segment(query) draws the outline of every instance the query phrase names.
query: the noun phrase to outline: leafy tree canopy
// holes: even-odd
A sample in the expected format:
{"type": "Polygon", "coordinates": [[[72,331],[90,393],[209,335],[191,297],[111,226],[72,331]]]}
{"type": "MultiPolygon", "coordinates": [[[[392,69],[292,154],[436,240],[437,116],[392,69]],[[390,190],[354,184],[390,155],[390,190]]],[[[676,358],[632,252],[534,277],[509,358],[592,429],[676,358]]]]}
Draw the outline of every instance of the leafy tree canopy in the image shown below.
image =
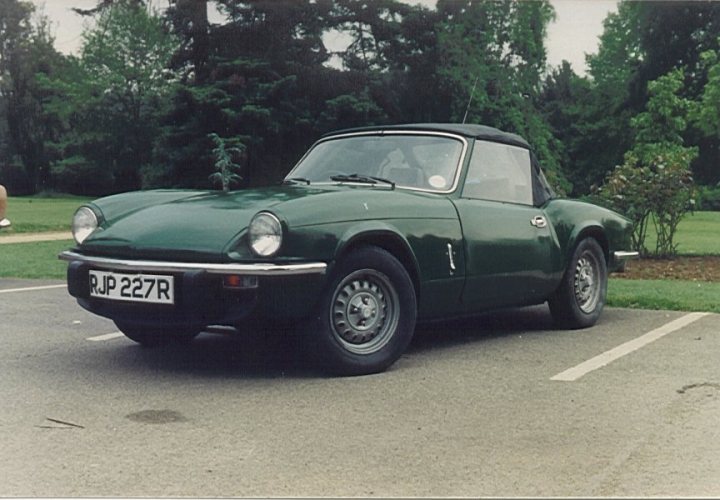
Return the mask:
{"type": "Polygon", "coordinates": [[[43,78],[44,87],[51,95],[45,105],[46,115],[61,121],[65,132],[53,144],[61,158],[54,166],[54,172],[65,184],[61,188],[83,192],[87,185],[91,190],[136,189],[140,187],[140,169],[149,162],[154,138],[157,134],[157,116],[175,80],[174,75],[167,67],[176,45],[175,37],[166,30],[165,22],[158,14],[136,2],[115,2],[99,12],[94,26],[84,32],[80,58],[71,57],[64,71],[55,78],[43,78]]]}
{"type": "Polygon", "coordinates": [[[55,189],[94,194],[157,186],[213,187],[211,179],[229,178],[218,165],[217,139],[240,152],[231,154],[238,187],[277,182],[316,137],[332,129],[385,123],[466,121],[482,123],[521,134],[531,142],[552,183],[560,191],[581,196],[600,184],[616,165],[628,165],[626,152],[648,165],[641,150],[665,143],[697,148],[698,154],[690,154],[693,177],[708,185],[720,182],[720,41],[720,4],[712,2],[620,2],[617,11],[606,18],[597,53],[588,56],[588,76],[578,76],[567,63],[552,69],[547,67],[545,38],[554,14],[550,0],[514,1],[439,0],[435,10],[395,0],[173,0],[161,15],[146,0],[98,0],[95,7],[75,10],[94,24],[83,36],[81,53],[66,57],[55,51],[48,24],[26,0],[0,0],[0,177],[16,191],[55,189]],[[221,22],[211,22],[207,13],[211,5],[223,15],[221,22]],[[347,39],[346,48],[327,47],[329,39],[347,39]]]}

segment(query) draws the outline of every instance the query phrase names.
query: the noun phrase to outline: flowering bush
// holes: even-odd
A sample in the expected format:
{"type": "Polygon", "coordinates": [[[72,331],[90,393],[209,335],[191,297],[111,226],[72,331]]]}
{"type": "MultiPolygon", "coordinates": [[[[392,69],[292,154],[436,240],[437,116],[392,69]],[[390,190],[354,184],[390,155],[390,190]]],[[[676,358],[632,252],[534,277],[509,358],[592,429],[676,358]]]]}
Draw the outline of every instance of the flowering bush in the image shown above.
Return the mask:
{"type": "Polygon", "coordinates": [[[693,210],[695,191],[693,180],[689,166],[697,154],[696,148],[685,148],[681,146],[670,147],[666,146],[648,154],[645,161],[641,161],[632,151],[626,154],[625,162],[608,175],[604,186],[599,190],[599,197],[613,208],[627,216],[633,223],[633,247],[643,255],[651,254],[660,257],[676,255],[677,247],[674,238],[679,222],[686,213],[693,210]],[[653,224],[657,234],[657,241],[654,251],[650,253],[645,244],[649,224],[653,224]]]}
{"type": "Polygon", "coordinates": [[[657,234],[657,243],[652,255],[660,257],[674,256],[677,250],[674,238],[678,225],[683,216],[694,207],[694,184],[689,164],[698,156],[698,147],[684,147],[682,135],[687,127],[687,117],[693,109],[693,103],[680,96],[684,78],[684,71],[678,68],[648,84],[649,99],[646,110],[630,120],[635,133],[634,148],[625,154],[624,163],[609,174],[604,185],[599,191],[600,198],[613,208],[629,217],[634,224],[633,247],[643,255],[650,254],[645,244],[648,225],[653,224],[657,234]]]}

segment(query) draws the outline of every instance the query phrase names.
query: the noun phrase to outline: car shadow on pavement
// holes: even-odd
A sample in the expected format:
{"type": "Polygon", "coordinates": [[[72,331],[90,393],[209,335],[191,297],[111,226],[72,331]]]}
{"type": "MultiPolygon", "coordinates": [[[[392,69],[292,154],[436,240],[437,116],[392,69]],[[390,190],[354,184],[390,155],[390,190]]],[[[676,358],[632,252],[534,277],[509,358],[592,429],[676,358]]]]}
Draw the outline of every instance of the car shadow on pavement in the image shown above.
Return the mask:
{"type": "Polygon", "coordinates": [[[555,329],[553,320],[547,305],[527,307],[507,309],[489,312],[475,316],[421,324],[417,328],[409,352],[432,351],[504,336],[518,332],[537,332],[555,329]]]}
{"type": "Polygon", "coordinates": [[[134,362],[142,364],[153,370],[172,372],[181,372],[191,375],[231,378],[276,378],[281,377],[308,378],[324,376],[321,372],[305,361],[302,351],[302,344],[296,334],[275,329],[234,334],[214,334],[203,333],[188,344],[148,348],[137,345],[127,345],[126,350],[134,362]]]}
{"type": "MultiPolygon", "coordinates": [[[[251,328],[243,332],[227,334],[203,333],[188,344],[146,348],[121,338],[110,348],[94,355],[108,358],[97,363],[106,370],[112,369],[151,376],[159,372],[178,373],[192,376],[249,379],[296,378],[327,378],[332,376],[310,362],[302,339],[292,327],[251,328]]],[[[498,311],[467,318],[421,324],[417,327],[415,335],[407,354],[429,353],[452,348],[466,344],[473,344],[519,332],[529,333],[553,329],[552,319],[546,306],[498,311]]]]}

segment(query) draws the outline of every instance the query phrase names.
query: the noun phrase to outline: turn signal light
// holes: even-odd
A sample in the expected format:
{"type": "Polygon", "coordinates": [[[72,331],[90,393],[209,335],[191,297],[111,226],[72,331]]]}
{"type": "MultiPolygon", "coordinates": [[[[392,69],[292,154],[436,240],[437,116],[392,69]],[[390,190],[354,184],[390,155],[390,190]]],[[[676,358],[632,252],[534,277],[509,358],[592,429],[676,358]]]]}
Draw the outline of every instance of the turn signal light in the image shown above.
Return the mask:
{"type": "Polygon", "coordinates": [[[223,285],[225,288],[238,289],[254,289],[258,287],[258,280],[257,276],[235,275],[225,275],[223,278],[223,285]]]}

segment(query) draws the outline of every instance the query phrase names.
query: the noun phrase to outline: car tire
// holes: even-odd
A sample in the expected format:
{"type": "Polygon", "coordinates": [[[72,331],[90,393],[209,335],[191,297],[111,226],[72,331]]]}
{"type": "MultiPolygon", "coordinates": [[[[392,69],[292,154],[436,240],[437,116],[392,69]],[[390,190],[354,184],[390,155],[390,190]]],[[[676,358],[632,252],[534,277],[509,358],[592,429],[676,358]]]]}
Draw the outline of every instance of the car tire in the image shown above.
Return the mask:
{"type": "Polygon", "coordinates": [[[563,328],[574,329],[590,327],[596,323],[604,307],[606,301],[608,277],[607,265],[604,253],[599,243],[593,238],[586,238],[579,243],[574,251],[559,288],[548,301],[552,315],[557,324],[563,328]]]}
{"type": "Polygon", "coordinates": [[[173,328],[167,328],[115,321],[117,328],[129,339],[145,347],[154,347],[171,344],[185,344],[191,342],[200,332],[196,330],[173,328]]]}
{"type": "Polygon", "coordinates": [[[327,372],[345,376],[365,375],[384,371],[404,353],[414,334],[417,312],[417,306],[414,285],[404,266],[390,253],[378,247],[368,246],[354,250],[339,262],[333,272],[329,284],[321,297],[306,339],[314,362],[327,372]]]}

